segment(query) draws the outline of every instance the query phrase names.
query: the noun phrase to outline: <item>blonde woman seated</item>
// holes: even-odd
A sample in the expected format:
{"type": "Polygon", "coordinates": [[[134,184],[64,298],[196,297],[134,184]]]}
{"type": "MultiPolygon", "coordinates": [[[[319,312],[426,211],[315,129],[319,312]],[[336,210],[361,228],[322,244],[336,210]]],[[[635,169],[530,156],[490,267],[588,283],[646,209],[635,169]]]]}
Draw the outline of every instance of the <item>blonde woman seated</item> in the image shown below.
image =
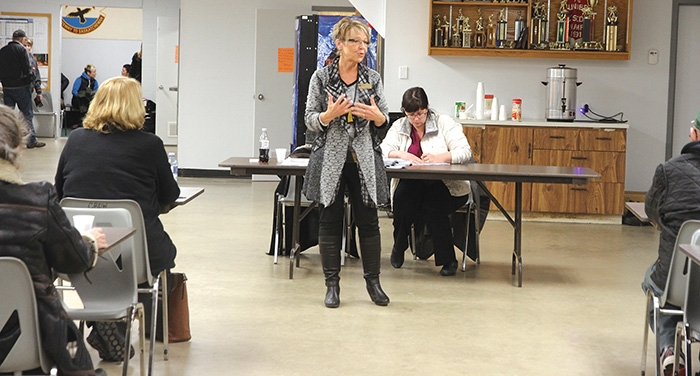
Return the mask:
{"type": "MultiPolygon", "coordinates": [[[[394,243],[391,254],[391,263],[394,268],[400,268],[403,264],[411,227],[418,217],[423,218],[433,238],[435,261],[436,266],[441,266],[440,275],[451,276],[455,274],[458,266],[453,244],[449,215],[461,207],[467,202],[470,189],[469,181],[444,180],[391,179],[391,192],[393,213],[394,243]]],[[[381,145],[384,157],[397,158],[410,161],[414,164],[437,163],[447,163],[458,164],[465,163],[471,158],[471,148],[462,131],[462,127],[449,116],[438,114],[430,109],[427,95],[421,87],[409,88],[404,94],[402,101],[402,110],[407,116],[397,120],[393,123],[381,145]]]]}

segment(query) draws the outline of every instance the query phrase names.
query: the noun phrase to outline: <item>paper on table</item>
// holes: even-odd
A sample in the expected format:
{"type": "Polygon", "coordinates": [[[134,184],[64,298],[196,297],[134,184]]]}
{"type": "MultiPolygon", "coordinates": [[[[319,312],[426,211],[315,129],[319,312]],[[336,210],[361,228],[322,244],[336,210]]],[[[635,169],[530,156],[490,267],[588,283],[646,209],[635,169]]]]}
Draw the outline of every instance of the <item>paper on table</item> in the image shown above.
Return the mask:
{"type": "Polygon", "coordinates": [[[286,166],[308,166],[309,159],[307,158],[293,158],[287,157],[281,164],[281,165],[286,166]]]}
{"type": "Polygon", "coordinates": [[[384,158],[384,164],[385,168],[394,169],[401,169],[411,165],[411,162],[398,158],[384,158]]]}

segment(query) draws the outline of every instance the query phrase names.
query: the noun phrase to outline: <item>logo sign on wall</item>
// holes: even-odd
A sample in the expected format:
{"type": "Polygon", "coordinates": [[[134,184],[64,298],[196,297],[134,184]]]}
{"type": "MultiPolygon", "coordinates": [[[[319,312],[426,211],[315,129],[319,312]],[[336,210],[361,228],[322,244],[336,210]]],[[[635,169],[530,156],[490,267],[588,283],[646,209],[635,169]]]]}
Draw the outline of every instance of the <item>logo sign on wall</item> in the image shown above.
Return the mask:
{"type": "MultiPolygon", "coordinates": [[[[97,11],[95,7],[75,7],[75,8],[62,17],[62,25],[63,29],[71,33],[78,34],[88,34],[98,29],[103,23],[106,17],[101,11],[97,11]]],[[[69,8],[67,5],[65,8],[69,8]]]]}
{"type": "Polygon", "coordinates": [[[142,40],[142,10],[135,8],[123,8],[84,6],[75,6],[67,5],[62,7],[61,21],[63,32],[62,38],[85,39],[130,40],[142,40]]]}

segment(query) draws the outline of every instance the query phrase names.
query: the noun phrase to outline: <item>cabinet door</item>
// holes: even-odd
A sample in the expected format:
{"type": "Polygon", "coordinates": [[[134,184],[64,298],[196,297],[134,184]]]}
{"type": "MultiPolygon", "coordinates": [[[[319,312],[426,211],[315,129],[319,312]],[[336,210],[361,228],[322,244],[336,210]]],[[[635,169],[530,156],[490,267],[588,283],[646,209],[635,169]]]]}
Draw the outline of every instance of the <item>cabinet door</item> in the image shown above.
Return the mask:
{"type": "Polygon", "coordinates": [[[624,152],[626,149],[626,129],[581,129],[579,139],[579,146],[578,150],[605,151],[617,151],[624,152]]]}
{"type": "Polygon", "coordinates": [[[532,164],[535,165],[547,165],[569,167],[588,167],[602,175],[599,181],[603,182],[620,183],[624,183],[625,169],[625,152],[583,151],[559,150],[534,150],[532,164]]]}
{"type": "Polygon", "coordinates": [[[579,137],[579,129],[555,128],[541,128],[534,128],[533,145],[534,149],[572,150],[576,150],[579,137]]]}
{"type": "Polygon", "coordinates": [[[483,129],[480,127],[463,127],[463,132],[467,139],[471,148],[472,155],[476,160],[477,162],[481,162],[483,129]]]}
{"type": "Polygon", "coordinates": [[[588,214],[622,214],[624,206],[624,183],[613,183],[591,182],[586,185],[547,184],[535,183],[532,188],[532,210],[542,212],[588,214]]]}
{"type": "MultiPolygon", "coordinates": [[[[489,164],[504,164],[531,165],[532,155],[533,128],[519,127],[487,126],[484,131],[483,137],[482,156],[482,163],[489,164]]],[[[515,201],[515,183],[491,182],[485,183],[489,189],[506,210],[513,210],[515,201]]],[[[523,211],[530,211],[530,199],[531,183],[523,183],[523,211]]],[[[496,208],[492,203],[492,209],[496,208]]]]}

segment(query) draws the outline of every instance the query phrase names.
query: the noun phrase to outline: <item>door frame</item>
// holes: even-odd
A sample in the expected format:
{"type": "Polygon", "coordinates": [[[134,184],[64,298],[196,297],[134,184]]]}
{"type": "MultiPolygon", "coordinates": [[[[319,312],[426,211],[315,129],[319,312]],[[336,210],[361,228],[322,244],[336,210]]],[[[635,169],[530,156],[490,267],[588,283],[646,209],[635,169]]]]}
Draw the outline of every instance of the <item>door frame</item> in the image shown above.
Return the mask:
{"type": "Polygon", "coordinates": [[[673,0],[672,11],[672,21],[670,51],[669,78],[669,85],[667,109],[667,123],[666,138],[665,159],[667,160],[673,157],[674,120],[676,92],[678,40],[679,24],[679,10],[681,6],[700,6],[700,0],[673,0]]]}

